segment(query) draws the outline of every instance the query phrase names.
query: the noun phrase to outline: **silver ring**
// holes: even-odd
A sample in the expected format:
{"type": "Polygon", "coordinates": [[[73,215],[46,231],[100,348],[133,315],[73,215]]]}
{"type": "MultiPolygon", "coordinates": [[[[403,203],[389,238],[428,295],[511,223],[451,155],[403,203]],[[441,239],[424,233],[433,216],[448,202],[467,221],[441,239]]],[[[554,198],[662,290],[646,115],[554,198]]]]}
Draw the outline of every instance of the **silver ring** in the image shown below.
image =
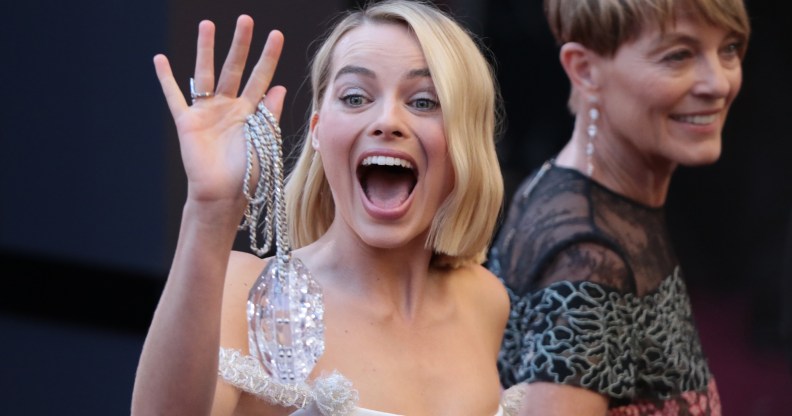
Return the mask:
{"type": "Polygon", "coordinates": [[[214,92],[209,91],[200,93],[196,92],[194,78],[190,77],[190,94],[193,101],[200,98],[210,98],[214,96],[214,92]]]}

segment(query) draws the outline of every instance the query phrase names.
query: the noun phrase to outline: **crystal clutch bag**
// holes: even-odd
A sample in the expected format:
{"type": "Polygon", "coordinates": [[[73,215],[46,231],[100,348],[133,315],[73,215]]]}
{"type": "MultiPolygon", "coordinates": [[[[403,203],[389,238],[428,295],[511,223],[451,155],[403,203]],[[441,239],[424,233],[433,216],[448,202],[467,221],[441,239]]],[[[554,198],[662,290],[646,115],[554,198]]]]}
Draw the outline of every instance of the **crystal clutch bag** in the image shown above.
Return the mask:
{"type": "Polygon", "coordinates": [[[291,256],[286,225],[283,179],[283,165],[280,129],[276,120],[261,101],[258,106],[258,110],[247,118],[245,129],[247,148],[247,165],[243,187],[248,203],[242,228],[249,228],[251,247],[260,257],[268,252],[274,235],[276,243],[276,254],[259,276],[250,291],[247,304],[248,333],[250,354],[258,360],[273,379],[283,384],[292,385],[304,383],[324,350],[323,298],[321,288],[301,261],[291,256]],[[265,239],[262,249],[256,246],[256,231],[265,207],[264,228],[265,239]],[[258,160],[259,173],[258,181],[254,192],[249,191],[254,157],[258,160]]]}
{"type": "Polygon", "coordinates": [[[321,288],[313,279],[309,271],[298,258],[293,258],[280,271],[276,260],[271,261],[256,281],[250,293],[247,305],[247,311],[250,354],[260,361],[271,376],[282,383],[290,384],[304,382],[324,350],[323,304],[321,288]]]}

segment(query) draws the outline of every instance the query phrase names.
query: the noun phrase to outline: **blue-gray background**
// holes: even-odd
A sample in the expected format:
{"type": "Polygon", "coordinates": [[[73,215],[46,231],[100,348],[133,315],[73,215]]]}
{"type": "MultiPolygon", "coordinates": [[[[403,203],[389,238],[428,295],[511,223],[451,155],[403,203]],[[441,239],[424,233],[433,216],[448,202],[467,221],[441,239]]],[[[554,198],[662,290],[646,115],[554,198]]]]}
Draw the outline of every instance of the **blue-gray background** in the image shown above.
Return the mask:
{"type": "MultiPolygon", "coordinates": [[[[76,1],[34,0],[4,3],[0,8],[5,18],[0,28],[0,73],[3,87],[0,121],[0,329],[3,341],[0,345],[0,414],[107,415],[128,413],[135,368],[145,332],[165,278],[173,251],[185,189],[174,129],[150,61],[155,53],[166,52],[184,89],[191,72],[197,23],[205,17],[218,23],[218,60],[223,59],[237,15],[247,12],[256,20],[255,56],[262,46],[267,28],[279,28],[286,34],[286,46],[276,81],[290,89],[282,125],[292,141],[300,134],[307,106],[306,66],[311,44],[338,11],[357,3],[353,1],[200,0],[76,1]]],[[[790,365],[783,344],[789,333],[792,297],[792,244],[789,240],[792,212],[792,142],[789,135],[791,40],[786,18],[792,9],[787,3],[747,0],[755,30],[745,64],[744,86],[726,126],[723,160],[710,167],[679,170],[672,182],[668,205],[672,234],[688,277],[703,341],[721,388],[726,415],[772,415],[790,404],[790,365]]],[[[572,127],[566,108],[567,86],[538,0],[450,0],[439,3],[467,24],[493,52],[505,102],[507,128],[498,145],[509,197],[521,179],[564,144],[572,127]]]]}

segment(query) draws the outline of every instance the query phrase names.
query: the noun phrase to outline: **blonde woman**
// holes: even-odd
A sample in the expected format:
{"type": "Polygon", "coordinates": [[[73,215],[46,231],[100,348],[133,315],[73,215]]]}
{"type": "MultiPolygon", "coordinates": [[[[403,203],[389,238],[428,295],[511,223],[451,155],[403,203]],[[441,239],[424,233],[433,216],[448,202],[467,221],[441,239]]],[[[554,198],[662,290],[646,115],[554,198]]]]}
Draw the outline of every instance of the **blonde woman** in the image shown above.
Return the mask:
{"type": "MultiPolygon", "coordinates": [[[[155,57],[155,65],[179,133],[189,186],[179,243],[170,275],[144,346],[137,375],[132,408],[134,414],[268,414],[439,415],[503,415],[496,361],[508,312],[508,294],[495,276],[480,266],[501,205],[502,183],[494,147],[497,95],[490,67],[471,36],[449,17],[428,4],[400,0],[376,3],[341,19],[316,53],[311,70],[313,93],[312,114],[302,153],[287,183],[289,234],[296,249],[292,254],[306,265],[324,290],[325,349],[309,378],[316,383],[337,372],[352,385],[333,379],[354,402],[323,404],[306,397],[304,409],[280,406],[277,395],[249,391],[252,384],[268,382],[266,376],[249,368],[246,303],[251,286],[270,260],[230,250],[246,202],[241,191],[245,161],[242,128],[246,116],[255,111],[258,100],[267,89],[284,39],[278,31],[271,33],[262,57],[241,94],[237,94],[252,29],[250,17],[240,17],[232,47],[216,86],[211,63],[213,27],[209,21],[200,23],[195,90],[208,91],[189,107],[177,87],[165,57],[155,57]]],[[[271,86],[263,102],[276,116],[280,111],[285,89],[271,86]]]]}

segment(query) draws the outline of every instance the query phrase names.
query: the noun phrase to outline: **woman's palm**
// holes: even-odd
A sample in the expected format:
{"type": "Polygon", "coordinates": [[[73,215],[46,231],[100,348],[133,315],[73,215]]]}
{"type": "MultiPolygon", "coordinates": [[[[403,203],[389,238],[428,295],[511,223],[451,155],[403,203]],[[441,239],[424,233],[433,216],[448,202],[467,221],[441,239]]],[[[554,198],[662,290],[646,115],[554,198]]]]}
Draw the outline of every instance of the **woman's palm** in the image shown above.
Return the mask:
{"type": "MultiPolygon", "coordinates": [[[[242,200],[242,184],[246,167],[246,144],[244,127],[247,116],[254,112],[259,101],[269,86],[283,45],[283,38],[279,31],[271,31],[260,60],[253,69],[243,91],[239,94],[241,79],[252,35],[253,21],[247,16],[242,16],[238,21],[232,45],[215,89],[213,64],[214,42],[214,25],[210,22],[202,22],[199,27],[198,48],[195,75],[196,93],[212,91],[214,96],[193,99],[193,105],[188,105],[173,76],[168,60],[162,55],[156,56],[154,60],[156,71],[177,129],[182,159],[188,179],[188,198],[200,202],[217,202],[242,200]]],[[[285,94],[285,88],[277,86],[269,89],[263,102],[277,118],[280,114],[285,94]]]]}

